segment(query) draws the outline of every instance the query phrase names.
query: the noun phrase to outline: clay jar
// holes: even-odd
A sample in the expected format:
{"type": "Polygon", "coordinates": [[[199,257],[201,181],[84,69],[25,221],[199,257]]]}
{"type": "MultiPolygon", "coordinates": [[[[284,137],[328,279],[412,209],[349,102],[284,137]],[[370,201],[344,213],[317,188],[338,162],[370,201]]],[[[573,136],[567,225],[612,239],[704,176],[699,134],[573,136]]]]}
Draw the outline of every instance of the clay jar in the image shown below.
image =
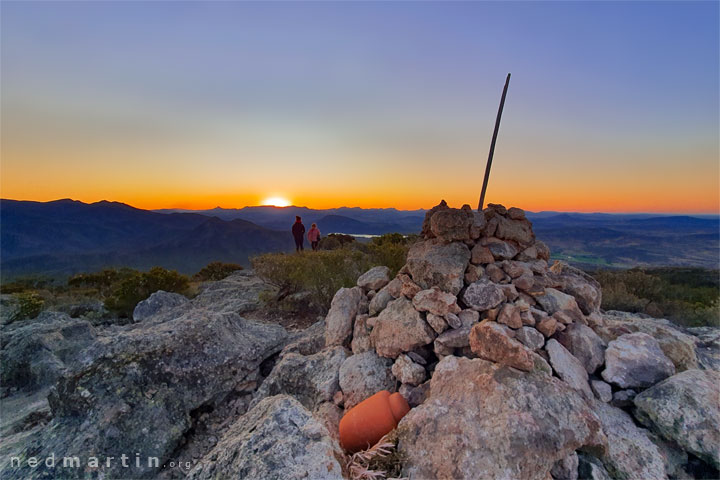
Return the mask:
{"type": "Polygon", "coordinates": [[[398,423],[410,409],[409,405],[403,396],[398,393],[390,394],[388,390],[383,390],[364,400],[349,410],[341,420],[339,425],[340,441],[343,448],[351,453],[368,448],[374,445],[386,434],[396,428],[398,423]]]}

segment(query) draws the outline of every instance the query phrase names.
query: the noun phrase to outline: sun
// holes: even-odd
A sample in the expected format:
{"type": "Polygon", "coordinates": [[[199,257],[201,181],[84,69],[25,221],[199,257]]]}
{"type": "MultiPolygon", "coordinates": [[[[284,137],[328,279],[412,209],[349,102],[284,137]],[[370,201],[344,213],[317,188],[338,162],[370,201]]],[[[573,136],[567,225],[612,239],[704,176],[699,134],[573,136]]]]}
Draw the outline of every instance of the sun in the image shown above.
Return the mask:
{"type": "Polygon", "coordinates": [[[261,204],[264,206],[270,206],[283,207],[290,206],[291,202],[285,198],[277,196],[272,196],[274,197],[269,197],[263,200],[261,204]]]}

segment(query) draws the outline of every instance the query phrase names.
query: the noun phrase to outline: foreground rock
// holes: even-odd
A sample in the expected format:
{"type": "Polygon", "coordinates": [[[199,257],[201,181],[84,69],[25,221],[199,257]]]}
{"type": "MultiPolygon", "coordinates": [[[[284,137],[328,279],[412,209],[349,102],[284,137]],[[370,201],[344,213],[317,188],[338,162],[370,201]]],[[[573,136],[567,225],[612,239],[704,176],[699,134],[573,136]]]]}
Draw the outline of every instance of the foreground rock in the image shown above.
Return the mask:
{"type": "Polygon", "coordinates": [[[605,451],[606,441],[599,422],[580,395],[557,379],[543,375],[525,373],[483,360],[449,356],[439,363],[431,380],[429,396],[421,405],[410,411],[398,426],[399,449],[405,460],[403,474],[412,478],[485,478],[499,478],[546,479],[555,463],[582,447],[601,452],[605,451]]]}
{"type": "Polygon", "coordinates": [[[341,365],[339,373],[339,384],[344,396],[344,402],[346,410],[379,391],[384,390],[395,391],[395,379],[391,371],[393,361],[380,357],[373,351],[369,351],[351,356],[341,365]]]}
{"type": "Polygon", "coordinates": [[[256,310],[261,306],[260,294],[271,287],[251,271],[244,270],[235,272],[220,281],[208,282],[201,287],[200,292],[191,302],[195,308],[221,313],[234,313],[241,314],[256,310]]]}
{"type": "Polygon", "coordinates": [[[410,300],[400,298],[391,302],[379,315],[371,333],[371,340],[379,356],[395,358],[401,353],[410,351],[430,343],[435,339],[436,333],[414,307],[410,300]]]}
{"type": "Polygon", "coordinates": [[[407,258],[407,268],[413,280],[424,290],[436,286],[442,290],[457,295],[463,287],[464,274],[470,259],[470,251],[467,246],[461,243],[444,244],[433,240],[426,240],[415,243],[410,249],[407,258]]]}
{"type": "Polygon", "coordinates": [[[691,335],[681,332],[677,327],[667,320],[663,319],[647,318],[632,313],[612,311],[602,315],[602,324],[594,330],[607,342],[611,341],[624,334],[639,332],[648,334],[657,340],[662,351],[674,364],[678,372],[688,369],[698,368],[699,364],[696,349],[696,339],[691,335]]]}
{"type": "Polygon", "coordinates": [[[264,399],[236,422],[216,445],[191,472],[188,478],[196,480],[215,478],[255,478],[284,480],[317,479],[342,479],[342,469],[337,459],[341,454],[336,442],[331,438],[326,428],[320,423],[296,400],[286,395],[279,395],[264,399]]]}
{"type": "Polygon", "coordinates": [[[511,337],[509,328],[495,322],[486,320],[472,327],[469,336],[470,349],[481,358],[516,368],[522,370],[529,371],[533,369],[534,363],[531,351],[527,349],[524,345],[511,337]]]}
{"type": "Polygon", "coordinates": [[[636,396],[634,400],[637,418],[644,424],[663,437],[675,442],[686,450],[696,455],[716,468],[720,470],[720,385],[720,373],[712,371],[692,369],[675,375],[636,396]]]}
{"type": "MultiPolygon", "coordinates": [[[[46,428],[28,440],[26,451],[17,453],[26,456],[78,456],[86,466],[88,456],[120,458],[123,453],[136,452],[158,458],[161,466],[184,441],[184,436],[193,426],[194,417],[200,409],[212,409],[229,396],[254,391],[260,378],[259,367],[263,361],[281,349],[288,335],[282,327],[251,322],[231,313],[215,313],[202,309],[191,309],[179,318],[154,325],[143,323],[121,329],[112,336],[102,337],[83,351],[82,357],[58,381],[48,398],[54,419],[46,428]]],[[[107,477],[140,478],[155,475],[159,469],[144,462],[124,468],[118,462],[100,472],[107,477]]],[[[33,470],[26,465],[2,473],[3,478],[36,478],[49,474],[45,467],[39,466],[33,470]]],[[[71,477],[82,475],[80,469],[66,469],[60,473],[56,468],[56,476],[71,477]]]]}
{"type": "Polygon", "coordinates": [[[631,480],[642,480],[667,479],[663,458],[656,445],[649,439],[647,430],[637,427],[630,416],[626,412],[605,403],[595,402],[593,409],[601,421],[603,430],[608,439],[608,450],[606,455],[600,457],[606,469],[613,478],[619,478],[631,480]]]}
{"type": "Polygon", "coordinates": [[[353,321],[359,310],[360,306],[360,302],[363,295],[361,288],[356,287],[354,288],[342,288],[338,290],[332,300],[330,309],[326,317],[325,342],[326,346],[331,346],[342,345],[348,342],[352,334],[353,326],[353,321]]]}
{"type": "Polygon", "coordinates": [[[267,397],[282,394],[289,394],[298,400],[303,406],[311,411],[321,403],[332,401],[334,394],[340,389],[339,382],[339,369],[348,356],[347,350],[343,347],[338,346],[325,349],[315,354],[307,356],[295,353],[286,353],[276,365],[257,391],[253,403],[254,404],[267,397]]]}
{"type": "Polygon", "coordinates": [[[97,335],[96,330],[87,321],[71,319],[67,314],[55,312],[43,312],[31,323],[17,322],[3,328],[1,339],[0,362],[2,366],[0,377],[3,389],[6,393],[11,390],[35,391],[52,385],[70,367],[80,361],[82,350],[94,342],[97,335]]]}
{"type": "Polygon", "coordinates": [[[603,379],[608,382],[616,384],[622,388],[649,387],[675,373],[675,366],[664,354],[660,348],[658,342],[652,337],[643,333],[625,334],[610,343],[605,353],[606,367],[602,374],[603,379]]]}
{"type": "Polygon", "coordinates": [[[186,297],[177,293],[166,292],[161,290],[154,293],[148,298],[138,303],[133,311],[133,321],[140,322],[145,320],[161,312],[166,314],[178,307],[184,306],[190,302],[186,297]]]}

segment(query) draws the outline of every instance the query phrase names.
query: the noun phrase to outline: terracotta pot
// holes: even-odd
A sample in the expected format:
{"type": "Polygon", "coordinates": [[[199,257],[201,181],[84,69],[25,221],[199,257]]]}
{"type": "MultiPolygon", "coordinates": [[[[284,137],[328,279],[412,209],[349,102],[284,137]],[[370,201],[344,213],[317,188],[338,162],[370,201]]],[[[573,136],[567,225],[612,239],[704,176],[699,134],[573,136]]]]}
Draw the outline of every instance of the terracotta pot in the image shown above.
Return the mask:
{"type": "Polygon", "coordinates": [[[398,423],[410,409],[409,405],[402,395],[383,390],[364,400],[349,410],[341,420],[339,425],[340,441],[343,448],[350,452],[354,452],[368,448],[374,445],[386,434],[396,428],[398,423]]]}

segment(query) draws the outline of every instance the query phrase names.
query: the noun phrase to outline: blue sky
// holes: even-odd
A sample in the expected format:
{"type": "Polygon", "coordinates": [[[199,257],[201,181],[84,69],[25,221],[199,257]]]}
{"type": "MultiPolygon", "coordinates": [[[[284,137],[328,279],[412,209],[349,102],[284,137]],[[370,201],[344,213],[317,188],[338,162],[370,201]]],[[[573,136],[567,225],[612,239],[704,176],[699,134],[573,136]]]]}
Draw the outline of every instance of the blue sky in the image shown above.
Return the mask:
{"type": "Polygon", "coordinates": [[[65,197],[93,200],[109,197],[146,207],[240,205],[273,193],[312,206],[339,205],[429,207],[442,197],[453,203],[475,203],[501,89],[507,71],[513,73],[488,199],[535,209],[631,211],[716,211],[718,207],[718,2],[301,2],[296,3],[168,2],[2,2],[2,43],[3,197],[42,199],[65,197]]]}

